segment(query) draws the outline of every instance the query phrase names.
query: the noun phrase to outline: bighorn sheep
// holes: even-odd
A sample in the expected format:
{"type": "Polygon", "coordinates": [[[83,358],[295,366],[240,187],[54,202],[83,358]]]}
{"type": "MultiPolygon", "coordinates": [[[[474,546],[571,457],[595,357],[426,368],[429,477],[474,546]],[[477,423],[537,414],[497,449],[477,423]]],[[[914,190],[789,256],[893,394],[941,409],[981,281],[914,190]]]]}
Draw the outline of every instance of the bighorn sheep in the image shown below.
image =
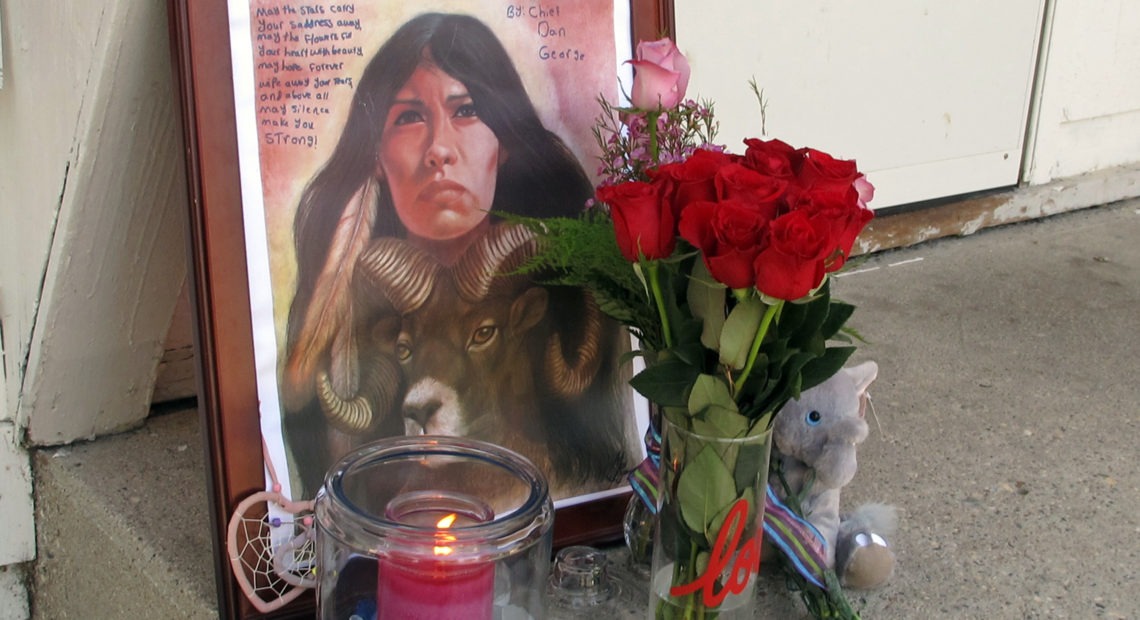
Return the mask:
{"type": "Polygon", "coordinates": [[[467,436],[494,442],[524,454],[548,474],[555,496],[612,487],[631,464],[632,422],[615,368],[615,348],[620,331],[604,319],[595,305],[578,290],[536,285],[530,277],[513,273],[535,250],[534,236],[523,226],[497,225],[451,267],[443,267],[404,240],[378,238],[361,256],[357,268],[359,351],[371,350],[368,360],[362,359],[356,393],[338,394],[322,373],[317,396],[330,423],[345,432],[368,433],[401,417],[405,432],[467,436]]]}

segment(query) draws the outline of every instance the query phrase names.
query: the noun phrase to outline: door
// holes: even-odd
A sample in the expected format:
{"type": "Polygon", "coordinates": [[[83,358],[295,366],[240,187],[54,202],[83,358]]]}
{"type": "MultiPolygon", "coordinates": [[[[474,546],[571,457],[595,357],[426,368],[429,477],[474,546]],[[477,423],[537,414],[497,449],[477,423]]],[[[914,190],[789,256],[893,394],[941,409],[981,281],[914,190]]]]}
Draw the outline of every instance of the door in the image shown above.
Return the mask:
{"type": "Polygon", "coordinates": [[[878,191],[871,207],[882,208],[1017,184],[1020,171],[1044,0],[983,1],[885,0],[858,3],[823,0],[741,2],[737,0],[675,0],[676,42],[694,66],[689,95],[714,100],[721,123],[720,141],[739,153],[741,138],[765,134],[797,146],[811,146],[843,158],[856,160],[878,191]],[[748,83],[753,78],[763,93],[763,111],[748,83]]]}

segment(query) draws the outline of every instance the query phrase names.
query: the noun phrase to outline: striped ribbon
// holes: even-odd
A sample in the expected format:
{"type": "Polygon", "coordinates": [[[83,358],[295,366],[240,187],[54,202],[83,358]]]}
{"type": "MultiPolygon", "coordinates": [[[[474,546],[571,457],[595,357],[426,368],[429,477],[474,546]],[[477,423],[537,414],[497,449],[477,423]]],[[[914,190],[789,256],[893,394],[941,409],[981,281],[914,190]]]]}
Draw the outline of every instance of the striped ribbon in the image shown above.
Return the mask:
{"type": "Polygon", "coordinates": [[[656,515],[657,509],[661,438],[659,431],[651,424],[644,439],[647,457],[627,475],[631,487],[652,514],[656,515]]]}
{"type": "Polygon", "coordinates": [[[815,527],[786,506],[773,492],[771,485],[767,485],[764,521],[765,540],[776,546],[797,571],[809,582],[825,590],[829,589],[825,573],[827,571],[826,558],[827,542],[815,527]]]}

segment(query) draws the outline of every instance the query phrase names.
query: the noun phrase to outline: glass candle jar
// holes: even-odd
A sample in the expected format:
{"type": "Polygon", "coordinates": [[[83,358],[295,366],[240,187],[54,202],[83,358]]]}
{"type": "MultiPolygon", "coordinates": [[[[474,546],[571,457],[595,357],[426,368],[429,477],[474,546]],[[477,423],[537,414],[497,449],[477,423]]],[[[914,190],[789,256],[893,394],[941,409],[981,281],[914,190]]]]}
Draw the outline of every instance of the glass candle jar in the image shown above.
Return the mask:
{"type": "Polygon", "coordinates": [[[318,572],[318,618],[325,620],[411,620],[420,618],[477,620],[543,618],[543,594],[548,579],[554,511],[545,479],[532,463],[512,451],[484,442],[461,438],[424,436],[394,438],[369,444],[345,456],[330,470],[316,500],[318,572]]]}

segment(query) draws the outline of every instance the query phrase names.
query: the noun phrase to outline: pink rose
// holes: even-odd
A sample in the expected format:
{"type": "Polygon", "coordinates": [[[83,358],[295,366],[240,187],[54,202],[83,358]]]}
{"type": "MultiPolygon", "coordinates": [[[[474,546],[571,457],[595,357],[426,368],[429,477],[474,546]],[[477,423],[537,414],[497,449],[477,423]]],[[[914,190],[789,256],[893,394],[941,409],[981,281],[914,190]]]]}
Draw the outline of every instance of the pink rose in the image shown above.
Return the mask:
{"type": "Polygon", "coordinates": [[[631,98],[634,106],[641,109],[671,108],[680,103],[685,94],[690,76],[690,68],[686,58],[682,55],[673,42],[666,37],[656,41],[639,43],[636,52],[636,60],[628,61],[635,69],[631,98]]]}
{"type": "Polygon", "coordinates": [[[853,183],[853,186],[856,190],[859,196],[859,201],[861,206],[866,207],[866,204],[872,200],[874,195],[874,186],[868,181],[864,175],[860,174],[853,183]]]}

